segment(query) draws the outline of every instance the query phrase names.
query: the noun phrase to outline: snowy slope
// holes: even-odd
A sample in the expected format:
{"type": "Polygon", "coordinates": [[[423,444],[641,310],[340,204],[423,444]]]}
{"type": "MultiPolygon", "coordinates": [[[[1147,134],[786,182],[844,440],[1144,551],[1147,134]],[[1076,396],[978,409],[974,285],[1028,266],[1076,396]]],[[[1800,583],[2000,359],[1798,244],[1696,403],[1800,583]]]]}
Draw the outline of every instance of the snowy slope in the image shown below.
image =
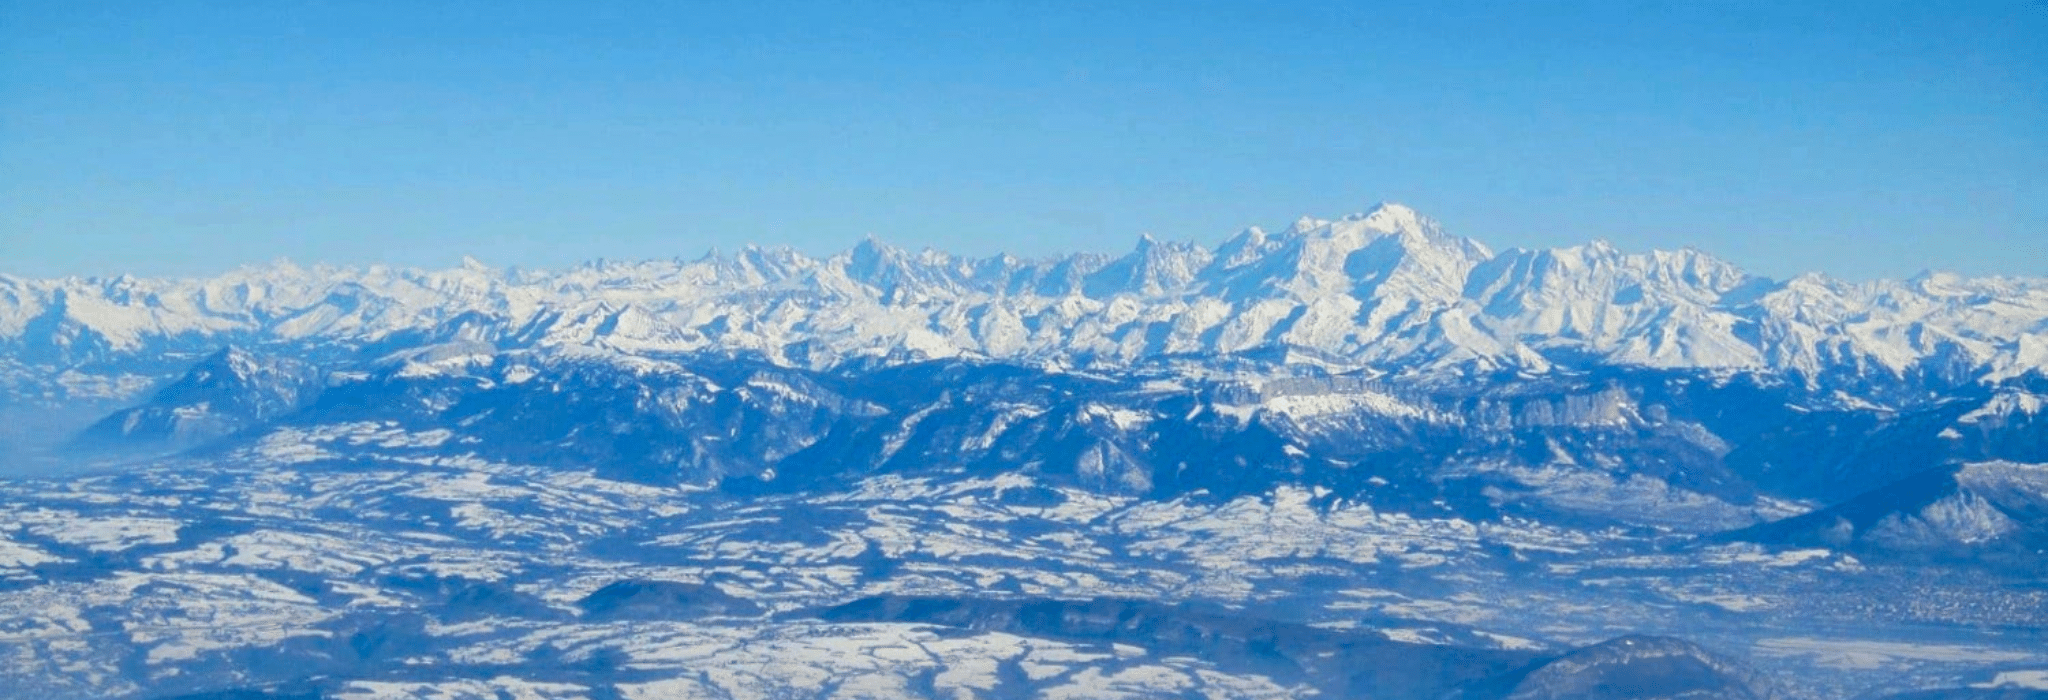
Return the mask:
{"type": "Polygon", "coordinates": [[[1816,700],[1948,683],[1960,674],[2048,664],[2037,634],[2048,599],[1926,569],[1890,566],[1823,549],[1776,553],[1746,544],[1679,548],[1666,532],[1400,513],[1290,485],[1238,496],[1147,499],[1100,494],[1021,474],[876,475],[828,492],[738,496],[700,488],[650,485],[487,459],[443,432],[366,422],[276,434],[245,453],[163,461],[121,474],[0,484],[0,693],[10,697],[155,699],[257,686],[343,698],[695,698],[877,697],[896,698],[1381,698],[1744,697],[1753,671],[1816,700]]]}
{"type": "Polygon", "coordinates": [[[1276,346],[1306,349],[1341,363],[1421,373],[1502,369],[1541,372],[1560,364],[1781,371],[1870,393],[1900,383],[1998,381],[2048,366],[2048,280],[1925,275],[1909,281],[1853,284],[1809,274],[1781,283],[1753,276],[1698,251],[1623,253],[1604,243],[1552,250],[1493,252],[1398,204],[1334,220],[1304,219],[1276,234],[1250,228],[1214,249],[1147,238],[1122,257],[1076,255],[1035,261],[905,252],[872,239],[822,260],[784,249],[751,249],[689,261],[601,262],[557,272],[495,271],[473,261],[444,271],[274,266],[247,268],[211,279],[0,278],[0,357],[45,389],[67,368],[96,377],[167,376],[166,368],[136,366],[170,352],[209,352],[229,342],[350,353],[452,341],[485,342],[502,348],[597,347],[633,353],[738,352],[801,368],[961,356],[1119,367],[1170,355],[1238,353],[1276,346]]]}
{"type": "Polygon", "coordinates": [[[1777,283],[1695,251],[1626,253],[1606,244],[1496,253],[1395,204],[1365,213],[1237,234],[1215,248],[1143,237],[1129,255],[974,259],[868,241],[823,259],[759,247],[690,261],[600,262],[556,272],[494,270],[471,260],[448,271],[269,266],[202,280],[0,278],[0,446],[29,433],[77,434],[20,420],[70,409],[105,418],[75,443],[172,454],[63,478],[0,480],[0,696],[153,698],[255,687],[341,698],[1006,697],[1766,697],[1839,698],[2036,672],[2048,607],[2039,554],[2047,540],[2048,280],[1922,278],[1855,285],[1812,275],[1777,283]]]}
{"type": "Polygon", "coordinates": [[[93,448],[141,448],[189,446],[284,415],[311,399],[320,390],[320,373],[311,365],[286,358],[261,357],[232,345],[202,360],[178,380],[155,393],[147,403],[113,413],[87,429],[80,437],[80,442],[93,448]]]}
{"type": "Polygon", "coordinates": [[[2039,568],[2039,547],[2048,541],[2048,465],[2001,462],[1983,462],[1940,467],[1914,475],[1826,509],[1733,533],[1729,536],[1769,544],[1850,548],[1871,552],[1950,558],[2013,556],[2030,568],[2039,568]]]}

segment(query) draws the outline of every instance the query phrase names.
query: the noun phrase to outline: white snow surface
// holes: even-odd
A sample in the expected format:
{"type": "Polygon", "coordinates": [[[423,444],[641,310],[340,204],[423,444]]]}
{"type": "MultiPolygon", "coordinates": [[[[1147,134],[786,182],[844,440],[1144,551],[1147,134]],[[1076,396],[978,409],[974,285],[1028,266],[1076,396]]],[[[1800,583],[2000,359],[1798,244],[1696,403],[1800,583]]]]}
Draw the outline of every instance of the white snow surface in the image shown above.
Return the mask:
{"type": "MultiPolygon", "coordinates": [[[[1924,368],[1994,380],[2048,367],[2048,279],[1923,275],[1910,280],[1851,283],[1811,274],[1780,282],[1753,276],[1697,250],[1625,253],[1604,242],[1562,249],[1492,251],[1399,204],[1331,221],[1305,219],[1276,234],[1250,229],[1215,248],[1146,239],[1121,258],[1082,254],[1038,260],[906,252],[871,239],[829,258],[755,247],[690,261],[598,262],[556,272],[494,270],[475,263],[440,271],[271,264],[204,279],[89,278],[31,279],[0,275],[0,356],[54,370],[86,357],[152,357],[230,342],[363,345],[397,337],[471,346],[655,352],[740,351],[792,366],[820,368],[857,358],[904,360],[958,356],[1114,366],[1172,354],[1227,353],[1274,347],[1305,350],[1304,360],[1410,369],[1545,369],[1555,356],[1652,367],[1748,368],[1893,374],[1924,368]]],[[[105,395],[139,391],[146,377],[83,375],[64,381],[62,391],[105,395]]],[[[474,356],[409,361],[408,372],[446,372],[474,356]]]]}

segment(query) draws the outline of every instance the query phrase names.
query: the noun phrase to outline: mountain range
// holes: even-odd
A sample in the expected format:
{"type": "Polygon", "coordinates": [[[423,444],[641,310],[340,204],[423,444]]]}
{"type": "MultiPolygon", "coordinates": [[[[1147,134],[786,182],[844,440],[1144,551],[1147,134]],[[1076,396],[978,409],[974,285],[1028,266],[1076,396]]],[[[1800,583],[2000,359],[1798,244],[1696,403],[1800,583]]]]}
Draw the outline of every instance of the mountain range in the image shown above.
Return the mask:
{"type": "Polygon", "coordinates": [[[1607,244],[1495,252],[1397,204],[1356,215],[1239,233],[1213,248],[1144,237],[1130,254],[971,258],[895,249],[873,239],[825,259],[760,247],[688,261],[598,262],[559,272],[262,266],[207,279],[0,279],[0,455],[45,475],[0,482],[0,625],[21,652],[0,673],[46,697],[413,697],[778,697],[808,694],[890,697],[1087,697],[1848,698],[1904,692],[2029,694],[2048,673],[2048,476],[2048,280],[1925,274],[1908,281],[1765,280],[1698,251],[1624,253],[1607,244]],[[254,628],[203,634],[230,619],[254,628]]]}
{"type": "Polygon", "coordinates": [[[0,342],[17,395],[43,389],[67,396],[120,391],[120,374],[93,386],[38,377],[29,368],[90,369],[129,360],[211,352],[226,344],[314,351],[387,352],[440,343],[485,343],[497,348],[591,348],[633,354],[738,353],[783,366],[824,369],[851,363],[962,358],[1111,369],[1178,357],[1286,351],[1341,367],[1383,373],[1464,375],[1610,366],[1772,372],[1844,388],[1859,398],[1901,401],[1934,386],[2001,380],[2048,367],[2048,280],[1925,274],[1910,280],[1849,283],[1809,273],[1783,282],[1757,277],[1698,250],[1624,253],[1601,241],[1572,248],[1494,252],[1398,204],[1333,220],[1303,219],[1277,234],[1249,228],[1213,248],[1144,238],[1124,257],[1079,254],[1040,260],[906,252],[870,238],[849,251],[818,260],[787,249],[752,249],[690,261],[598,262],[559,272],[498,271],[470,261],[451,271],[301,267],[283,263],[203,279],[71,278],[37,280],[0,275],[0,342]]]}

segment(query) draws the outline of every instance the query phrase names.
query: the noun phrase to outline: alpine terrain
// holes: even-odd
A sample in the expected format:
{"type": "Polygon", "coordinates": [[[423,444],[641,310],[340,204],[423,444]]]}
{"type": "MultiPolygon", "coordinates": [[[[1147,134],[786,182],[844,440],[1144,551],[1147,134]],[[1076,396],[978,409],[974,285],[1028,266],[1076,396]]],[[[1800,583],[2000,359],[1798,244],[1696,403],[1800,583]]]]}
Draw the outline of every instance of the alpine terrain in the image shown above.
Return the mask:
{"type": "Polygon", "coordinates": [[[0,277],[0,639],[0,698],[1354,698],[1402,700],[2048,698],[2048,279],[1923,275],[1901,282],[1757,277],[1699,250],[1623,252],[1602,241],[1564,249],[1495,251],[1396,204],[1358,214],[1241,232],[1212,247],[1142,237],[1128,254],[1027,259],[903,251],[871,238],[828,258],[760,247],[688,260],[592,263],[563,271],[264,266],[204,279],[0,277]]]}

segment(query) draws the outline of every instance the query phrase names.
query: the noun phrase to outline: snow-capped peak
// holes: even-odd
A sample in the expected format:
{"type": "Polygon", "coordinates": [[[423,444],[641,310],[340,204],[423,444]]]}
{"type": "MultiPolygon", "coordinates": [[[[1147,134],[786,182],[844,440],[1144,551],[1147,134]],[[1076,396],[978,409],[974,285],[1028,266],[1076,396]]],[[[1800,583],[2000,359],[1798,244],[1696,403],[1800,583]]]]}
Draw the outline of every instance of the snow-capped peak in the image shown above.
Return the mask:
{"type": "Polygon", "coordinates": [[[822,261],[787,248],[757,247],[691,261],[597,262],[558,272],[495,273],[474,260],[444,272],[272,265],[200,280],[0,278],[0,362],[51,368],[211,350],[229,342],[394,350],[394,344],[470,340],[564,348],[588,345],[624,352],[736,352],[805,366],[827,366],[860,358],[977,356],[1096,365],[1284,346],[1329,361],[1417,371],[1464,364],[1531,371],[1583,363],[1788,371],[1811,376],[1903,376],[1920,368],[1956,379],[2010,377],[2048,364],[2048,279],[1973,279],[1947,275],[1856,285],[1806,275],[1781,285],[1695,250],[1624,252],[1603,240],[1572,248],[1494,252],[1397,203],[1334,220],[1304,217],[1279,234],[1250,227],[1211,248],[1144,235],[1124,256],[1077,254],[1032,261],[1006,256],[969,260],[930,249],[914,255],[871,237],[822,261]]]}
{"type": "Polygon", "coordinates": [[[1404,205],[1390,202],[1382,202],[1367,212],[1348,216],[1347,220],[1362,221],[1368,230],[1390,234],[1411,232],[1420,234],[1432,232],[1437,228],[1434,222],[1423,217],[1414,210],[1404,205]]]}

